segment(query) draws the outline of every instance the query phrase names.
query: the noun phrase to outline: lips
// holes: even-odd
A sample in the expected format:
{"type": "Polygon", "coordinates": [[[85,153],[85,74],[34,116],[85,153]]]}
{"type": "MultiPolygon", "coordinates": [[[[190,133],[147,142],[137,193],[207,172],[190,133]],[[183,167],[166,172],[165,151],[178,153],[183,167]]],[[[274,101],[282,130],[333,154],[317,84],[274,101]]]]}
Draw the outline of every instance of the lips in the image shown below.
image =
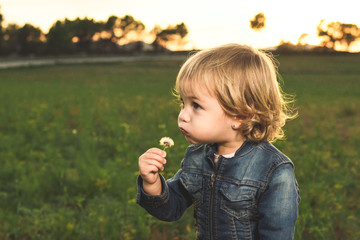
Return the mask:
{"type": "Polygon", "coordinates": [[[179,128],[182,134],[186,136],[190,135],[189,134],[187,131],[180,127],[181,128],[179,128]]]}

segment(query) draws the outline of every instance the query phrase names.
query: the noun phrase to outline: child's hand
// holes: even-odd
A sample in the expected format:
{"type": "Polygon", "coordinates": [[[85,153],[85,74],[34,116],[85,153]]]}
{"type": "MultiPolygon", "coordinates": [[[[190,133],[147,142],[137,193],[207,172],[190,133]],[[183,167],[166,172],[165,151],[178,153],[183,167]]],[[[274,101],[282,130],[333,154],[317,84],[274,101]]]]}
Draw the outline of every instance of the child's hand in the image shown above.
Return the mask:
{"type": "Polygon", "coordinates": [[[163,171],[164,170],[164,166],[162,165],[166,164],[166,152],[157,148],[151,148],[139,157],[139,168],[140,174],[143,180],[144,185],[151,185],[156,183],[160,183],[160,190],[161,188],[161,182],[159,182],[159,171],[163,171]]]}

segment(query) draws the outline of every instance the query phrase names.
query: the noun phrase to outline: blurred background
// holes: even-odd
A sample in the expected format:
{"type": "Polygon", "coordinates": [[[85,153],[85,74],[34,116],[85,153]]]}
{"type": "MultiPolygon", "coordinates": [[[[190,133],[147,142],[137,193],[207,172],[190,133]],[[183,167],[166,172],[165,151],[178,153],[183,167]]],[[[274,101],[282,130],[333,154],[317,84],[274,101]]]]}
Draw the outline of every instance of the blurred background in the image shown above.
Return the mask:
{"type": "Polygon", "coordinates": [[[130,51],[147,52],[173,50],[171,51],[201,49],[231,42],[237,42],[252,45],[256,47],[274,50],[280,46],[288,50],[319,51],[327,51],[332,50],[356,52],[360,51],[359,31],[360,18],[357,13],[356,0],[345,0],[340,2],[303,0],[298,2],[293,1],[279,0],[272,1],[260,0],[254,3],[232,0],[226,0],[220,3],[214,0],[206,1],[196,1],[186,0],[181,2],[161,0],[148,1],[144,0],[128,1],[107,0],[101,1],[91,0],[87,1],[79,0],[50,1],[42,0],[27,1],[23,0],[0,0],[0,16],[1,56],[17,56],[86,53],[105,53],[112,54],[130,51]]]}
{"type": "Polygon", "coordinates": [[[293,160],[301,194],[301,201],[294,239],[315,240],[324,239],[329,240],[360,239],[359,181],[360,177],[360,17],[356,1],[290,1],[281,0],[269,1],[209,0],[191,1],[155,0],[151,1],[93,0],[0,0],[0,240],[59,239],[172,239],[195,239],[193,208],[189,209],[178,223],[166,223],[156,220],[135,203],[138,171],[138,157],[150,147],[159,147],[160,138],[166,136],[174,138],[175,146],[168,150],[167,161],[163,175],[168,179],[176,173],[188,144],[176,126],[179,104],[172,94],[177,72],[188,56],[197,50],[228,43],[247,44],[271,52],[278,62],[279,80],[284,92],[292,96],[299,116],[285,125],[286,138],[273,143],[293,160]]]}

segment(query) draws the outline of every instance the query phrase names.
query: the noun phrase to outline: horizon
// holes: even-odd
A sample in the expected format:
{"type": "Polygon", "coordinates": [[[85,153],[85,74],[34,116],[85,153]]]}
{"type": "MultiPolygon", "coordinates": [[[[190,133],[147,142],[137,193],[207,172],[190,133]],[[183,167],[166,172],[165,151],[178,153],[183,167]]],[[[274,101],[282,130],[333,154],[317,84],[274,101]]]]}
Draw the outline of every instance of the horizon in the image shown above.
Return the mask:
{"type": "MultiPolygon", "coordinates": [[[[304,0],[300,3],[291,1],[281,0],[272,1],[260,0],[255,4],[243,4],[235,0],[225,0],[220,3],[214,0],[204,1],[197,1],[185,0],[179,5],[176,1],[156,0],[150,1],[142,0],[129,1],[105,0],[100,2],[95,0],[65,0],[58,2],[47,0],[35,0],[31,1],[21,0],[0,0],[0,12],[4,18],[4,26],[10,23],[15,23],[22,27],[26,22],[40,28],[45,34],[57,20],[63,21],[66,17],[70,20],[87,17],[96,21],[106,21],[112,14],[121,17],[129,15],[144,23],[146,32],[150,32],[156,24],[164,28],[170,25],[174,25],[184,22],[188,29],[189,33],[186,37],[188,43],[177,50],[186,50],[206,48],[227,43],[234,42],[250,45],[259,48],[270,48],[278,46],[282,42],[289,42],[293,44],[297,44],[301,35],[308,34],[303,42],[312,45],[320,45],[320,40],[315,29],[323,18],[327,22],[338,22],[355,24],[360,26],[360,17],[357,13],[357,8],[350,6],[355,6],[356,0],[343,0],[341,4],[329,5],[330,1],[316,1],[304,0]],[[260,12],[264,13],[266,18],[266,27],[260,31],[254,31],[250,26],[250,20],[260,12]]],[[[360,52],[360,40],[350,45],[349,52],[360,52]]],[[[143,42],[149,42],[149,36],[145,36],[143,42]]],[[[170,47],[171,51],[177,49],[170,47]]],[[[336,50],[344,50],[343,47],[336,50]]]]}

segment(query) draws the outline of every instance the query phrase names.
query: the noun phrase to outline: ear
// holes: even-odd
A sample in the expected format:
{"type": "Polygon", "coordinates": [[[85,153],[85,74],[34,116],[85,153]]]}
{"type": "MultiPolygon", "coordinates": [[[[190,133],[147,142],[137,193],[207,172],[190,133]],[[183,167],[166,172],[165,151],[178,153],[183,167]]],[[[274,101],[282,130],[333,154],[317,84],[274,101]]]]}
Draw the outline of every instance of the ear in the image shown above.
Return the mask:
{"type": "Polygon", "coordinates": [[[246,110],[244,111],[244,115],[241,116],[239,115],[235,117],[232,117],[232,127],[234,130],[238,130],[240,129],[242,124],[251,118],[251,116],[253,112],[252,108],[250,106],[246,105],[246,110]]]}
{"type": "Polygon", "coordinates": [[[231,121],[232,125],[231,126],[233,130],[239,130],[241,127],[241,125],[244,119],[238,117],[234,117],[232,120],[232,123],[231,121]]]}

